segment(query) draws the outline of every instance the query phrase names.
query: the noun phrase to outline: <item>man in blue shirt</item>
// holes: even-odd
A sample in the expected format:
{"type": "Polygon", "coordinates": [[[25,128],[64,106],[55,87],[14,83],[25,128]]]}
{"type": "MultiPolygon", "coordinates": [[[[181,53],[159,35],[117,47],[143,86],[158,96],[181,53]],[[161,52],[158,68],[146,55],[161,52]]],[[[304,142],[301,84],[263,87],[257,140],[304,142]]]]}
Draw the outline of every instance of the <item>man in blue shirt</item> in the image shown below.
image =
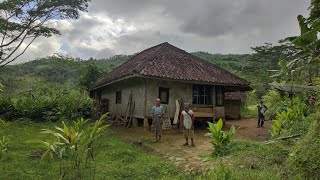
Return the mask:
{"type": "Polygon", "coordinates": [[[156,105],[152,107],[152,112],[151,110],[152,118],[152,124],[154,125],[154,129],[156,138],[156,142],[160,142],[161,140],[162,132],[163,116],[164,112],[163,111],[163,106],[161,106],[161,101],[158,97],[156,100],[156,105]]]}

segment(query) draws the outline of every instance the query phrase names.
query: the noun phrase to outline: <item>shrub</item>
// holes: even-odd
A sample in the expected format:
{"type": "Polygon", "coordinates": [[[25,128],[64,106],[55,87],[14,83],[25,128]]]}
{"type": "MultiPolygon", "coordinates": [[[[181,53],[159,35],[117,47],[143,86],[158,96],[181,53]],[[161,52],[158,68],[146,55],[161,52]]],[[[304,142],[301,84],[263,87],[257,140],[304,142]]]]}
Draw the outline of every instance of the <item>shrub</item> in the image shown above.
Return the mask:
{"type": "Polygon", "coordinates": [[[60,178],[63,179],[66,174],[73,174],[74,178],[78,179],[82,179],[82,175],[84,175],[84,171],[89,168],[90,174],[90,179],[94,177],[93,170],[91,164],[94,160],[94,144],[97,139],[105,133],[105,129],[110,126],[104,124],[107,113],[98,120],[92,125],[88,125],[88,120],[81,119],[72,122],[72,125],[68,125],[62,121],[62,127],[55,126],[54,130],[47,129],[43,129],[41,133],[47,134],[56,139],[52,141],[51,138],[47,140],[43,141],[38,140],[34,141],[31,141],[31,143],[35,143],[40,145],[45,151],[41,159],[58,159],[60,162],[60,178]],[[67,160],[71,162],[71,166],[72,167],[68,166],[67,160]],[[69,173],[68,170],[72,170],[69,173]]]}
{"type": "Polygon", "coordinates": [[[219,163],[221,164],[214,169],[214,170],[206,172],[205,174],[197,178],[199,180],[205,179],[205,180],[209,179],[214,180],[234,180],[238,179],[235,172],[231,169],[230,168],[226,168],[222,163],[222,162],[219,163]]]}
{"type": "Polygon", "coordinates": [[[4,119],[9,120],[9,121],[14,119],[18,117],[19,117],[19,115],[18,111],[17,111],[15,106],[14,103],[11,98],[5,97],[0,97],[0,117],[4,119]]]}
{"type": "Polygon", "coordinates": [[[231,139],[234,134],[236,131],[234,126],[231,126],[229,132],[221,130],[223,125],[223,122],[221,118],[218,122],[219,123],[214,124],[210,122],[208,122],[209,125],[208,130],[211,132],[206,134],[206,136],[213,138],[213,141],[210,143],[212,143],[214,147],[213,156],[222,156],[227,154],[231,143],[231,139]]]}
{"type": "Polygon", "coordinates": [[[296,178],[305,179],[318,179],[320,176],[320,158],[319,154],[320,144],[320,115],[319,113],[315,115],[315,117],[314,122],[311,127],[310,130],[304,138],[300,139],[294,148],[289,157],[287,160],[288,173],[289,177],[295,176],[296,178]]]}
{"type": "Polygon", "coordinates": [[[82,95],[79,91],[75,90],[66,90],[62,91],[59,89],[41,89],[31,92],[21,93],[17,95],[4,97],[0,98],[0,114],[3,118],[7,120],[11,120],[21,118],[26,118],[31,119],[34,121],[56,121],[62,119],[76,119],[82,117],[86,118],[90,118],[91,114],[92,101],[87,95],[82,95]]]}
{"type": "Polygon", "coordinates": [[[291,105],[284,108],[282,108],[277,111],[277,115],[275,120],[273,122],[271,128],[271,135],[273,138],[276,137],[283,135],[287,135],[299,133],[305,133],[307,128],[309,127],[310,121],[306,121],[306,111],[307,107],[306,104],[299,98],[297,97],[290,100],[291,105]]]}
{"type": "Polygon", "coordinates": [[[1,131],[0,136],[0,160],[3,156],[5,152],[6,153],[8,149],[9,140],[8,129],[9,125],[10,127],[10,123],[3,121],[5,120],[0,119],[0,127],[1,131]]]}

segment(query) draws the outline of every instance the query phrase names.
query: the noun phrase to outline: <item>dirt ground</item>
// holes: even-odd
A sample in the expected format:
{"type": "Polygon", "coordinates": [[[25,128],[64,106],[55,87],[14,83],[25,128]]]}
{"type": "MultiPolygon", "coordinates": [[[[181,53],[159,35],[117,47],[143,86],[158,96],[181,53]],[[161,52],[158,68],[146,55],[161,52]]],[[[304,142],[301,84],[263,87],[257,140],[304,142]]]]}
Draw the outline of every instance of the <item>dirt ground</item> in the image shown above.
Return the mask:
{"type": "MultiPolygon", "coordinates": [[[[177,130],[164,130],[162,139],[161,143],[155,143],[155,139],[152,132],[144,130],[144,127],[132,128],[129,129],[125,128],[118,127],[111,130],[121,137],[129,142],[136,141],[142,142],[143,146],[153,150],[155,154],[160,156],[167,160],[171,161],[178,167],[187,172],[193,171],[200,172],[206,169],[209,162],[206,157],[210,155],[212,148],[210,142],[212,140],[204,135],[209,131],[205,129],[195,129],[195,147],[187,146],[183,146],[185,140],[182,134],[177,130]]],[[[263,141],[267,140],[267,136],[270,125],[270,121],[265,121],[265,128],[257,128],[257,119],[243,119],[239,120],[227,120],[225,125],[223,129],[226,130],[232,125],[233,125],[238,129],[233,139],[252,140],[263,141]]]]}

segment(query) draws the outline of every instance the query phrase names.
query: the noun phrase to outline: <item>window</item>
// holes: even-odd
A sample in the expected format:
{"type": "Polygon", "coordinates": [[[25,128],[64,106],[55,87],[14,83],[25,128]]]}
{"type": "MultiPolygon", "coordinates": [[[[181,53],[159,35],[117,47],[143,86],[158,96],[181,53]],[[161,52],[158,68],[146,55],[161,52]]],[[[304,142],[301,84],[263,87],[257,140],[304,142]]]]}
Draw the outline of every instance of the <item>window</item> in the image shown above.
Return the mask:
{"type": "Polygon", "coordinates": [[[121,100],[122,92],[120,91],[116,91],[116,104],[121,104],[121,100]]]}
{"type": "Polygon", "coordinates": [[[159,87],[159,97],[161,101],[162,104],[168,104],[169,102],[169,88],[159,87]]]}
{"type": "Polygon", "coordinates": [[[212,105],[212,87],[207,85],[193,85],[193,92],[192,90],[193,96],[192,102],[193,104],[204,105],[212,105]]]}
{"type": "Polygon", "coordinates": [[[217,86],[216,89],[216,106],[223,106],[224,104],[224,90],[222,86],[217,86]]]}

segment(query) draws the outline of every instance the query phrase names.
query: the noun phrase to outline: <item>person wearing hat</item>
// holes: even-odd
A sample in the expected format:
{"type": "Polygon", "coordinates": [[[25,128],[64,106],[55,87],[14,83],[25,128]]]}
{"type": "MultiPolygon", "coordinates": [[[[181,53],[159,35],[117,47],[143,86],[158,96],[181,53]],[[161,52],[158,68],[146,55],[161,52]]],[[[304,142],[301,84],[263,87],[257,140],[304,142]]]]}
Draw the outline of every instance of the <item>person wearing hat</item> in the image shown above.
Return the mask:
{"type": "Polygon", "coordinates": [[[195,146],[194,141],[194,123],[195,117],[192,110],[190,109],[189,108],[189,104],[187,103],[184,104],[184,109],[181,113],[180,118],[181,124],[181,129],[183,129],[184,138],[186,139],[186,143],[183,145],[185,146],[189,145],[188,139],[190,138],[191,142],[191,146],[195,146]]]}
{"type": "Polygon", "coordinates": [[[268,108],[264,105],[262,100],[260,100],[258,107],[257,105],[258,111],[258,124],[257,128],[262,127],[263,127],[265,119],[265,114],[268,108]]]}
{"type": "Polygon", "coordinates": [[[164,112],[163,107],[162,105],[161,107],[161,102],[160,98],[157,98],[156,101],[156,105],[152,107],[152,112],[151,110],[152,118],[152,125],[154,126],[154,130],[156,139],[156,142],[161,142],[162,131],[163,117],[164,112]]]}

